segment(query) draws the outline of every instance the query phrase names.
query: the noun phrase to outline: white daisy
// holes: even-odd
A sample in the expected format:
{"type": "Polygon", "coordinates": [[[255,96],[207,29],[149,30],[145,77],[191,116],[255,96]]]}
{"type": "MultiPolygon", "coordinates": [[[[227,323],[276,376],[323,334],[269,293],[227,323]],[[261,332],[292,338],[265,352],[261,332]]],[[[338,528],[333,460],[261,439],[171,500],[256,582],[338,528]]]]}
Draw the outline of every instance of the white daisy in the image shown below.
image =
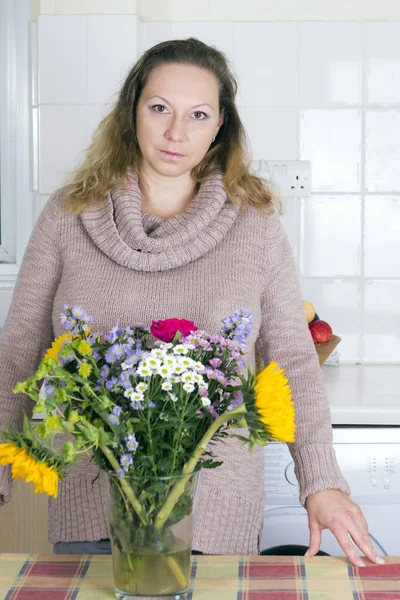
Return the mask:
{"type": "Polygon", "coordinates": [[[171,355],[166,355],[166,356],[164,359],[164,365],[167,365],[173,368],[178,364],[177,359],[175,356],[171,355]]]}
{"type": "Polygon", "coordinates": [[[152,350],[152,356],[155,357],[162,359],[165,357],[166,353],[164,349],[160,348],[158,349],[156,349],[152,350]]]}
{"type": "Polygon", "coordinates": [[[166,380],[165,382],[164,380],[161,386],[161,387],[163,390],[168,391],[172,390],[173,386],[171,381],[166,380]]]}
{"type": "Polygon", "coordinates": [[[197,361],[195,361],[193,367],[196,370],[200,372],[204,371],[205,367],[201,362],[197,361]]]}
{"type": "Polygon", "coordinates": [[[173,349],[174,354],[180,355],[185,354],[187,354],[188,350],[187,346],[184,344],[177,344],[173,349]]]}
{"type": "Polygon", "coordinates": [[[151,370],[145,363],[144,365],[141,361],[137,370],[138,374],[143,377],[148,377],[152,375],[151,370]]]}
{"type": "Polygon", "coordinates": [[[146,365],[150,367],[153,371],[155,371],[160,367],[162,363],[160,359],[157,357],[151,356],[146,359],[146,365]]]}
{"type": "Polygon", "coordinates": [[[191,383],[184,383],[183,386],[182,386],[185,391],[189,393],[193,391],[195,388],[195,386],[191,383]]]}
{"type": "Polygon", "coordinates": [[[203,397],[202,399],[201,397],[202,405],[204,406],[208,406],[212,403],[211,402],[208,397],[203,397]]]}
{"type": "Polygon", "coordinates": [[[156,373],[160,375],[164,378],[170,377],[173,371],[171,367],[167,365],[163,364],[157,369],[156,373]]]}
{"type": "Polygon", "coordinates": [[[194,373],[191,371],[187,371],[181,375],[180,380],[184,383],[193,383],[194,379],[194,373]]]}
{"type": "Polygon", "coordinates": [[[141,382],[137,384],[135,389],[136,389],[137,392],[143,392],[147,390],[148,388],[148,384],[144,382],[141,382]]]}

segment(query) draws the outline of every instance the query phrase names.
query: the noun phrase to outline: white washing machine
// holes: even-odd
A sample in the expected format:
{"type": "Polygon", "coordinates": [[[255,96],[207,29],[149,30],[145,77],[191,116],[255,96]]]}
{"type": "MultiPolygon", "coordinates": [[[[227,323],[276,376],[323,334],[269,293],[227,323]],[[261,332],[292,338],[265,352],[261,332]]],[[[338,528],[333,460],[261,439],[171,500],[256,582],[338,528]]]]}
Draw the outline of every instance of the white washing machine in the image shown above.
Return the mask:
{"type": "MultiPolygon", "coordinates": [[[[400,427],[348,426],[333,426],[334,447],[340,468],[351,489],[351,497],[361,508],[368,522],[370,538],[378,554],[400,556],[400,427]]],[[[307,513],[298,501],[298,486],[294,471],[292,459],[286,444],[280,443],[270,443],[265,449],[265,477],[266,499],[264,526],[261,542],[261,551],[268,554],[289,554],[304,555],[309,545],[309,533],[307,513]]],[[[344,557],[344,553],[333,534],[328,530],[323,530],[320,551],[325,554],[344,557]]],[[[355,547],[359,555],[364,554],[355,547]]]]}

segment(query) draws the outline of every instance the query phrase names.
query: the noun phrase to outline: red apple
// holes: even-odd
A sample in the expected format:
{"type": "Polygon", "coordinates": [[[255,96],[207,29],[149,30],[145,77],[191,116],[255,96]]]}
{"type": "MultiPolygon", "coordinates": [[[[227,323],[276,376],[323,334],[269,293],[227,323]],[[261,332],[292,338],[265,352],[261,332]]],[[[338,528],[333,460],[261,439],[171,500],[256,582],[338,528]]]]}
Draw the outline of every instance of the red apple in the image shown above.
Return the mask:
{"type": "Polygon", "coordinates": [[[314,343],[324,343],[328,342],[332,339],[333,333],[331,328],[329,324],[322,320],[315,320],[309,324],[309,329],[314,343]]]}

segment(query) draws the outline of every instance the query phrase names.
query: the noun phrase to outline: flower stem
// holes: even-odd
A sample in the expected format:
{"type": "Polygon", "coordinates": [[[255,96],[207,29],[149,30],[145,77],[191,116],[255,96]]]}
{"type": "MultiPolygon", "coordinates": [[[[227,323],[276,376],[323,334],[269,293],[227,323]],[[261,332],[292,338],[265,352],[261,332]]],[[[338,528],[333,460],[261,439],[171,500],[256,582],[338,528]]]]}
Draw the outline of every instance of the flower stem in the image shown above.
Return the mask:
{"type": "Polygon", "coordinates": [[[154,523],[155,530],[161,529],[165,523],[177,501],[184,491],[187,483],[199,460],[206,449],[209,442],[221,426],[226,422],[246,413],[247,410],[244,402],[232,410],[221,415],[214,421],[198,444],[192,456],[183,467],[182,474],[183,475],[173,487],[164,504],[158,513],[154,523]]]}
{"type": "MultiPolygon", "coordinates": [[[[121,486],[127,497],[134,509],[143,525],[148,525],[146,520],[142,513],[142,508],[134,492],[127,482],[125,478],[121,477],[119,480],[121,486]]],[[[110,449],[106,445],[101,445],[100,448],[103,453],[106,457],[116,472],[120,467],[119,463],[110,449]]]]}

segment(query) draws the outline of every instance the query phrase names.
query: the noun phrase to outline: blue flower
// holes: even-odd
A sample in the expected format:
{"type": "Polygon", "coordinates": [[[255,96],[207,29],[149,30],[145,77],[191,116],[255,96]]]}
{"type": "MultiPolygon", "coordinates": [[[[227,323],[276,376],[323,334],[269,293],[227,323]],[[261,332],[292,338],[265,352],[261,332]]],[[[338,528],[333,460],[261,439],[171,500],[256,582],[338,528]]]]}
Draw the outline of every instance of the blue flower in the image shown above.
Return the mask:
{"type": "Polygon", "coordinates": [[[108,419],[112,424],[119,425],[120,423],[119,419],[118,418],[115,414],[110,414],[112,415],[109,415],[108,419]]]}
{"type": "Polygon", "coordinates": [[[106,360],[109,364],[111,364],[122,358],[124,358],[125,354],[125,349],[123,345],[117,343],[110,347],[107,351],[105,356],[106,360]]]}
{"type": "Polygon", "coordinates": [[[138,446],[138,443],[134,434],[129,434],[124,438],[126,442],[126,447],[129,452],[135,452],[138,446]]]}
{"type": "Polygon", "coordinates": [[[120,463],[122,467],[125,471],[126,472],[131,464],[133,463],[133,459],[131,455],[127,453],[126,453],[121,456],[120,463]]]}

